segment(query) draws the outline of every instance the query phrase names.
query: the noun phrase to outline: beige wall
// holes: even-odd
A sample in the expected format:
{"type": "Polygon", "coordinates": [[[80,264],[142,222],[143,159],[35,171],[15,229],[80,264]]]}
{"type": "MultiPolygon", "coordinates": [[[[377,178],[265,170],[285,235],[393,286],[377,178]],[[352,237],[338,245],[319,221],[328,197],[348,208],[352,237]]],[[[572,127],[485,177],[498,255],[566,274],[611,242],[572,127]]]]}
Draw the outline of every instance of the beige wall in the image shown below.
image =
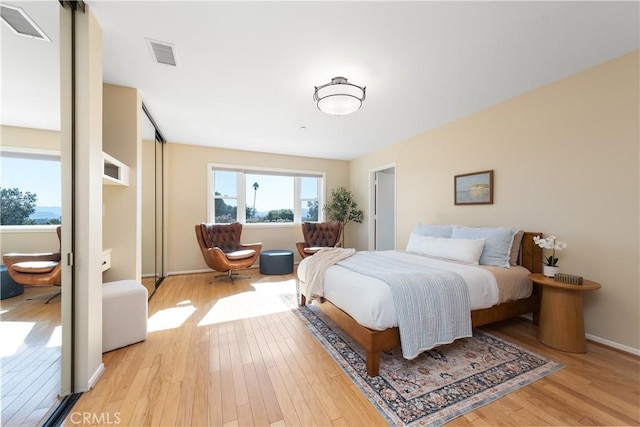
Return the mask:
{"type": "Polygon", "coordinates": [[[34,226],[37,230],[22,230],[16,231],[5,228],[0,229],[0,245],[2,254],[14,252],[19,253],[28,253],[55,252],[59,250],[60,246],[56,233],[55,226],[48,226],[44,227],[34,226]]]}
{"type": "Polygon", "coordinates": [[[104,84],[103,93],[103,136],[102,147],[104,151],[129,167],[129,186],[103,185],[103,247],[112,249],[111,259],[112,267],[103,273],[104,282],[129,279],[141,281],[141,223],[142,197],[141,193],[142,161],[141,116],[142,112],[141,99],[137,90],[133,88],[104,84]]]}
{"type": "MultiPolygon", "coordinates": [[[[331,189],[348,183],[348,162],[344,161],[318,159],[223,149],[168,143],[167,148],[168,165],[167,170],[167,188],[168,254],[166,262],[169,274],[178,272],[199,271],[207,269],[197,244],[194,229],[195,224],[207,221],[207,163],[224,163],[238,165],[320,171],[326,172],[326,193],[330,194],[331,189]]],[[[300,224],[274,228],[245,226],[243,230],[243,243],[263,242],[263,250],[274,249],[292,249],[298,259],[295,243],[302,238],[300,224]]]]}
{"type": "MultiPolygon", "coordinates": [[[[29,230],[13,230],[9,227],[0,227],[0,246],[2,253],[16,252],[24,253],[50,252],[59,250],[59,243],[55,230],[55,226],[39,226],[29,230]]],[[[13,148],[24,149],[24,148],[45,150],[60,151],[60,132],[8,126],[0,126],[1,144],[3,149],[9,149],[13,148]]]]}
{"type": "Polygon", "coordinates": [[[44,130],[0,125],[0,134],[1,136],[0,143],[2,147],[11,148],[13,147],[18,148],[39,149],[60,151],[60,133],[57,131],[44,130]]]}
{"type": "MultiPolygon", "coordinates": [[[[368,201],[368,177],[370,169],[392,162],[397,162],[397,248],[404,248],[415,223],[453,223],[474,226],[510,226],[557,235],[559,239],[568,242],[568,248],[558,254],[562,272],[577,274],[602,284],[602,290],[585,295],[585,318],[587,333],[605,342],[609,341],[636,350],[640,349],[639,204],[639,56],[638,51],[520,96],[475,114],[352,161],[350,165],[350,183],[359,200],[368,201]],[[453,175],[494,169],[494,205],[453,206],[453,175]]],[[[367,223],[352,229],[353,240],[359,249],[367,249],[367,223]]]]}

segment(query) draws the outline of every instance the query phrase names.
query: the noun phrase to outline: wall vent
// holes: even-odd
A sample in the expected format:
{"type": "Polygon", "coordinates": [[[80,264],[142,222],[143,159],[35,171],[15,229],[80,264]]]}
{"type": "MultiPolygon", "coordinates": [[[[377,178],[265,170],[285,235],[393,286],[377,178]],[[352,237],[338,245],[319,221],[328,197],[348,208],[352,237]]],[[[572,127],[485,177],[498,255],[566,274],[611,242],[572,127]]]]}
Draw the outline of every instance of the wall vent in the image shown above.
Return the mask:
{"type": "Polygon", "coordinates": [[[18,7],[6,5],[0,5],[0,15],[3,20],[15,34],[46,41],[51,41],[49,37],[36,24],[24,11],[24,10],[18,7]]]}
{"type": "Polygon", "coordinates": [[[150,50],[153,59],[155,63],[172,66],[177,66],[177,62],[174,47],[172,44],[153,40],[149,39],[145,39],[150,50]]]}

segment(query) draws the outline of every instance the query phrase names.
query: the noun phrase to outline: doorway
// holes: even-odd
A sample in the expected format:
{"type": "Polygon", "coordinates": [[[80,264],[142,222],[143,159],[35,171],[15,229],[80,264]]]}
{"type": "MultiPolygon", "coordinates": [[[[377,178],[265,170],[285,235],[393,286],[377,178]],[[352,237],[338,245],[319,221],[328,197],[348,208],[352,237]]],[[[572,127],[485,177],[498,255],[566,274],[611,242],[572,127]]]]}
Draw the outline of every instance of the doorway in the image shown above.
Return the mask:
{"type": "Polygon", "coordinates": [[[370,170],[370,210],[371,214],[369,244],[369,250],[379,251],[395,249],[396,221],[396,168],[395,163],[370,170]]]}

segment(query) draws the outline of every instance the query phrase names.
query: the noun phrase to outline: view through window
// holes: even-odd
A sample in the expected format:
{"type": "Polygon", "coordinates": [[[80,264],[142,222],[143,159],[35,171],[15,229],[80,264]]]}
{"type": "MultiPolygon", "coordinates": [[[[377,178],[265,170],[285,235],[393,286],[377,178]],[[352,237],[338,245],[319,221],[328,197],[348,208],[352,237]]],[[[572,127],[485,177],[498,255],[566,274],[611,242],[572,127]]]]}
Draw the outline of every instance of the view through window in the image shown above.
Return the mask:
{"type": "Polygon", "coordinates": [[[2,151],[0,157],[1,182],[0,187],[0,225],[38,225],[61,224],[61,167],[59,154],[40,154],[2,151]]]}
{"type": "Polygon", "coordinates": [[[224,223],[240,222],[245,224],[266,223],[300,223],[304,221],[318,221],[321,217],[320,207],[324,175],[318,172],[274,170],[250,170],[218,165],[210,165],[209,170],[210,187],[209,222],[224,223]]]}

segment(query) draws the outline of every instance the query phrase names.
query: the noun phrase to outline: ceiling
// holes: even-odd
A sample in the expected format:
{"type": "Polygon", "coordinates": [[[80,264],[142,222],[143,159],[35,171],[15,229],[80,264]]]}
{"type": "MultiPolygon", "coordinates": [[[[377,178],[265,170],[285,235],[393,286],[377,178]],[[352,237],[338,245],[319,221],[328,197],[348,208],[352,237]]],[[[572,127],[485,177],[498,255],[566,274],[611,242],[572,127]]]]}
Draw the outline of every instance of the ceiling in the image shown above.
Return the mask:
{"type": "MultiPolygon", "coordinates": [[[[85,0],[94,12],[103,30],[104,82],[138,88],[145,103],[169,142],[336,159],[351,159],[460,118],[546,84],[640,48],[640,2],[482,2],[364,1],[342,2],[147,1],[137,2],[85,0]],[[314,87],[329,82],[334,76],[343,76],[353,83],[367,87],[367,97],[360,111],[347,116],[330,116],[318,111],[312,99],[314,87]],[[178,66],[172,67],[155,63],[144,38],[174,44],[178,66]]],[[[2,124],[7,125],[59,130],[58,2],[2,1],[23,8],[51,39],[52,43],[16,36],[2,24],[2,124]]]]}

